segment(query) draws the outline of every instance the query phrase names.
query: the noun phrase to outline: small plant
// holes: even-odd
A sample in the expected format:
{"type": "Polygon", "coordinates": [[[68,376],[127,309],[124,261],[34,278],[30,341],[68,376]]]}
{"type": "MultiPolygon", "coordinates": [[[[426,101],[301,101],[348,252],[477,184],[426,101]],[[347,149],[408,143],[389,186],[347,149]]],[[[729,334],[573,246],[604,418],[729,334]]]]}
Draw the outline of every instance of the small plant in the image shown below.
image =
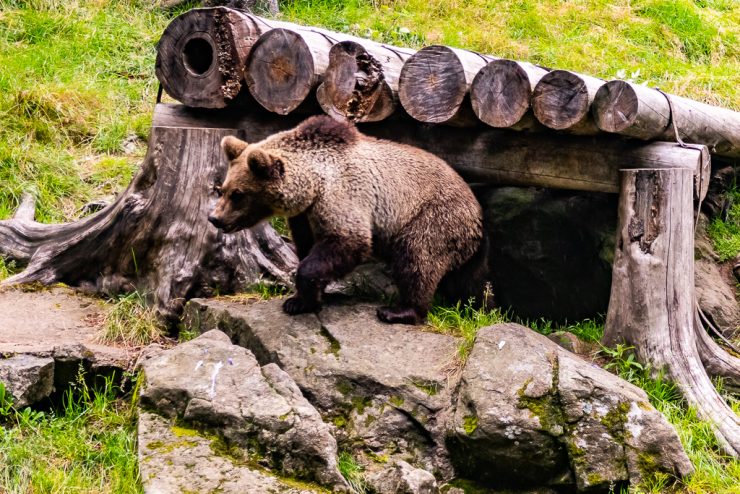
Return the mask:
{"type": "Polygon", "coordinates": [[[0,381],[0,422],[4,422],[8,420],[13,417],[14,412],[13,405],[13,398],[11,394],[7,391],[4,383],[0,381]]]}
{"type": "Polygon", "coordinates": [[[106,342],[118,342],[134,346],[142,346],[162,339],[165,333],[164,328],[153,309],[147,306],[146,300],[142,294],[136,291],[119,298],[113,302],[113,307],[106,315],[102,340],[106,342]]]}
{"type": "Polygon", "coordinates": [[[247,292],[258,295],[262,300],[267,300],[285,295],[288,291],[287,287],[275,282],[265,280],[261,280],[247,288],[247,292]]]}
{"type": "Polygon", "coordinates": [[[18,271],[15,261],[7,261],[2,257],[0,257],[0,281],[13,275],[18,271]]]}
{"type": "Polygon", "coordinates": [[[356,494],[367,494],[367,488],[363,473],[364,469],[349,452],[344,451],[339,453],[338,462],[338,468],[340,472],[350,485],[350,486],[356,494]]]}
{"type": "Polygon", "coordinates": [[[507,318],[498,309],[490,310],[476,307],[473,299],[464,305],[460,303],[450,307],[434,305],[428,315],[428,321],[433,328],[441,333],[463,337],[457,354],[461,363],[466,362],[473,345],[479,329],[485,326],[506,322],[507,318]]]}

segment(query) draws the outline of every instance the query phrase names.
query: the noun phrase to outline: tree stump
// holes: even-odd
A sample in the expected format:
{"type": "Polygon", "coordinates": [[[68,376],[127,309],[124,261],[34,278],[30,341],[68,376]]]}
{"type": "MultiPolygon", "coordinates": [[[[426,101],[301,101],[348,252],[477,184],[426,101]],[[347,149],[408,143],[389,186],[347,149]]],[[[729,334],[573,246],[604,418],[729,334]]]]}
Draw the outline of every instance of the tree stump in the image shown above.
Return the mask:
{"type": "Polygon", "coordinates": [[[737,377],[738,360],[728,355],[720,362],[721,350],[705,335],[702,327],[697,324],[694,290],[694,258],[693,179],[690,170],[676,169],[643,169],[623,170],[619,204],[619,223],[611,295],[603,342],[609,346],[623,341],[634,346],[641,361],[648,362],[654,370],[664,370],[669,378],[679,387],[688,403],[696,407],[700,416],[714,424],[717,437],[728,453],[737,456],[740,452],[740,419],[718,394],[702,364],[702,359],[715,352],[714,371],[724,365],[727,372],[737,377]]]}
{"type": "Polygon", "coordinates": [[[197,118],[173,123],[166,111],[155,112],[146,156],[140,170],[128,187],[115,202],[96,214],[71,223],[54,225],[35,223],[27,201],[14,218],[0,222],[0,254],[27,266],[24,271],[6,280],[6,284],[29,282],[53,283],[57,282],[108,295],[134,290],[144,293],[166,319],[173,320],[178,317],[185,301],[189,298],[234,292],[260,280],[263,275],[287,284],[298,260],[291,246],[266,222],[236,234],[224,235],[207,221],[208,214],[216,200],[214,185],[222,183],[227,166],[220,147],[221,138],[232,133],[251,141],[265,138],[260,132],[272,132],[270,125],[255,133],[228,128],[228,122],[209,122],[210,128],[197,118]]]}

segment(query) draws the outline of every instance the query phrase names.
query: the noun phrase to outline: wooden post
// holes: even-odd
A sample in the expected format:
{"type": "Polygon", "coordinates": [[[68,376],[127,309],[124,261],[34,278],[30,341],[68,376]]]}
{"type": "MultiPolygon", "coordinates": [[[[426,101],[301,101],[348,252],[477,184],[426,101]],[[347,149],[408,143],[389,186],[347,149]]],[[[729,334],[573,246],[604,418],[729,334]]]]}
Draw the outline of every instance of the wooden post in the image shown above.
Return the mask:
{"type": "Polygon", "coordinates": [[[472,81],[480,69],[494,58],[440,45],[432,45],[419,50],[407,60],[401,71],[399,81],[399,99],[406,112],[415,119],[422,122],[462,126],[475,125],[477,121],[467,97],[472,81]]]}
{"type": "Polygon", "coordinates": [[[473,81],[470,90],[472,108],[479,119],[485,123],[495,128],[512,128],[519,130],[531,129],[536,122],[530,111],[533,91],[536,85],[543,76],[549,72],[545,69],[526,62],[517,62],[510,60],[501,59],[491,61],[478,72],[473,81]]]}
{"type": "Polygon", "coordinates": [[[676,141],[671,118],[675,121],[681,138],[686,142],[707,145],[711,153],[732,158],[740,158],[740,112],[713,106],[672,95],[667,96],[657,90],[623,81],[615,80],[604,84],[596,93],[592,110],[596,123],[601,130],[645,140],[661,140],[676,141]],[[672,118],[668,97],[670,98],[675,113],[672,118]]]}
{"type": "Polygon", "coordinates": [[[640,360],[649,363],[655,371],[664,370],[681,391],[689,404],[696,407],[701,416],[713,424],[718,438],[728,452],[736,456],[740,453],[740,419],[718,394],[702,364],[695,332],[694,259],[693,178],[687,169],[643,169],[623,170],[620,193],[617,244],[614,263],[611,295],[603,342],[608,345],[624,342],[634,346],[640,360]]]}
{"type": "Polygon", "coordinates": [[[563,70],[554,70],[542,77],[535,87],[532,98],[532,107],[536,118],[545,126],[555,130],[566,130],[570,133],[584,135],[592,135],[598,133],[598,129],[593,121],[590,112],[591,104],[599,87],[604,84],[603,80],[592,77],[563,70]]]}

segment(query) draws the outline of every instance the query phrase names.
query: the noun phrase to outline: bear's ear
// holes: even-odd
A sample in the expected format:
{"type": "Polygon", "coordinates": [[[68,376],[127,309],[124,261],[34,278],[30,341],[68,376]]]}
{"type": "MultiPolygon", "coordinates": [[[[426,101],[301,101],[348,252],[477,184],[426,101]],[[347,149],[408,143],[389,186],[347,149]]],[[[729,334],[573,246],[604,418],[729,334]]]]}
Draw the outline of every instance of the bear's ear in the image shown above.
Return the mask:
{"type": "Polygon", "coordinates": [[[247,160],[248,166],[254,175],[259,179],[272,180],[284,177],[284,165],[281,159],[262,150],[257,149],[249,153],[247,160]]]}
{"type": "Polygon", "coordinates": [[[226,156],[230,161],[236,159],[247,147],[248,143],[237,138],[233,136],[225,136],[221,142],[221,146],[226,156]]]}

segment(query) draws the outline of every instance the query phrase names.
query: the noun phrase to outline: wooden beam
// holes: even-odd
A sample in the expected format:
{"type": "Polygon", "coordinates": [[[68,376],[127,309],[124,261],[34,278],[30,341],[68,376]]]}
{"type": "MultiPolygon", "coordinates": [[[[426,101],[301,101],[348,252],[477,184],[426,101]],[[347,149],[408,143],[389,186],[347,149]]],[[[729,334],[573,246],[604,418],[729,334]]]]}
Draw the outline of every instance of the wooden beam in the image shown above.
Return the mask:
{"type": "Polygon", "coordinates": [[[532,98],[532,107],[536,118],[545,126],[555,130],[566,130],[570,133],[582,135],[593,135],[599,132],[590,114],[590,108],[599,87],[604,84],[603,80],[592,77],[563,70],[553,70],[542,77],[535,87],[532,98]]]}
{"type": "MultiPolygon", "coordinates": [[[[404,143],[424,149],[444,159],[468,181],[508,185],[535,186],[615,193],[619,191],[619,169],[639,167],[691,169],[695,176],[697,196],[705,194],[709,180],[709,155],[706,149],[687,149],[672,143],[657,142],[647,143],[608,136],[594,137],[581,137],[538,133],[534,135],[519,132],[482,127],[470,128],[458,128],[422,125],[407,121],[385,121],[381,123],[364,123],[357,127],[367,135],[404,143]]],[[[226,111],[212,112],[186,108],[181,105],[160,105],[155,108],[153,125],[167,127],[207,127],[243,129],[246,139],[251,142],[260,140],[274,133],[294,127],[303,117],[293,115],[279,119],[263,111],[226,111]]]]}
{"type": "Polygon", "coordinates": [[[666,95],[655,89],[633,84],[625,81],[614,80],[603,85],[596,93],[592,111],[597,126],[604,131],[645,140],[659,140],[676,141],[671,118],[676,122],[680,138],[688,143],[705,144],[712,154],[733,158],[740,158],[740,112],[713,106],[673,95],[666,95]],[[671,109],[667,98],[670,98],[675,114],[671,115],[671,109]]]}

